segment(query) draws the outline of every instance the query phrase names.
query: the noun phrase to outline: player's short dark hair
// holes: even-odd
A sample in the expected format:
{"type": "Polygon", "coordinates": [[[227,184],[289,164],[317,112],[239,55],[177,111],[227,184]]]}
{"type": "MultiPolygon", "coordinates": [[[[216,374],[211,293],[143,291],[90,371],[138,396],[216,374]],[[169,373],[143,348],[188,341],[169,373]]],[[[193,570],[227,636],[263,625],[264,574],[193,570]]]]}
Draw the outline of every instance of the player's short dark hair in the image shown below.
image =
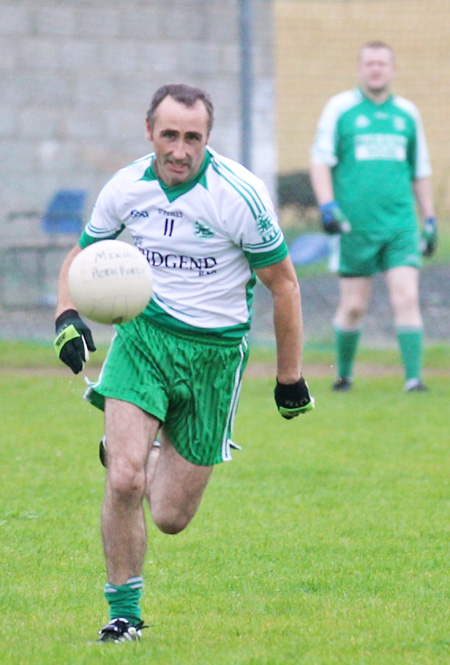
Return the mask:
{"type": "Polygon", "coordinates": [[[214,117],[214,110],[212,102],[208,94],[202,89],[185,84],[166,84],[159,88],[153,95],[150,106],[147,112],[147,119],[148,123],[152,128],[157,108],[162,101],[169,95],[178,102],[188,107],[194,106],[198,100],[204,103],[208,116],[208,133],[212,129],[214,117]]]}

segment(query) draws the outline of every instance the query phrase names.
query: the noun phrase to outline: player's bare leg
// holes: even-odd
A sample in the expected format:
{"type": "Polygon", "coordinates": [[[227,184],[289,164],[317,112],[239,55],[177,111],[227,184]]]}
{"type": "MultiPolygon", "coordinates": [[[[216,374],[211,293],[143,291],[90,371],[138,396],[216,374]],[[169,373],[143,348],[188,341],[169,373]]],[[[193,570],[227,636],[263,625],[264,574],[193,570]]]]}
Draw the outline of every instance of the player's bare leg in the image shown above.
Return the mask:
{"type": "Polygon", "coordinates": [[[147,414],[134,405],[119,400],[107,399],[105,405],[105,430],[108,448],[108,460],[106,476],[106,489],[102,515],[102,533],[108,579],[111,584],[122,585],[130,578],[141,574],[147,543],[146,529],[143,508],[146,484],[146,466],[150,448],[156,436],[160,424],[159,420],[147,414]]]}
{"type": "Polygon", "coordinates": [[[418,327],[422,326],[422,318],[419,303],[419,269],[412,267],[404,266],[391,269],[386,272],[385,276],[394,317],[395,326],[414,326],[418,327]]]}
{"type": "Polygon", "coordinates": [[[339,280],[340,299],[334,320],[336,325],[343,329],[350,329],[358,327],[362,317],[367,310],[372,293],[372,279],[369,277],[341,277],[339,280]]]}
{"type": "Polygon", "coordinates": [[[161,445],[157,458],[155,457],[150,466],[150,472],[147,479],[147,495],[153,519],[160,530],[168,534],[176,534],[183,530],[193,518],[199,506],[213,468],[212,466],[202,466],[193,464],[184,459],[176,450],[162,430],[160,435],[161,445]]]}

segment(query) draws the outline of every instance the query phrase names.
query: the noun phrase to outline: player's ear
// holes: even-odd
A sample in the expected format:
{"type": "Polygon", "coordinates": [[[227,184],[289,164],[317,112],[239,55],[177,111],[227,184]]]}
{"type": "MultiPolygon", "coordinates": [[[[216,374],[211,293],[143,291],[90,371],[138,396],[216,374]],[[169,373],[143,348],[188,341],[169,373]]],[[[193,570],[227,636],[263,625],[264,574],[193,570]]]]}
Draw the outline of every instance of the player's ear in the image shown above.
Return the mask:
{"type": "Polygon", "coordinates": [[[153,141],[153,135],[152,130],[149,124],[148,119],[146,119],[146,136],[147,140],[152,141],[153,141]]]}

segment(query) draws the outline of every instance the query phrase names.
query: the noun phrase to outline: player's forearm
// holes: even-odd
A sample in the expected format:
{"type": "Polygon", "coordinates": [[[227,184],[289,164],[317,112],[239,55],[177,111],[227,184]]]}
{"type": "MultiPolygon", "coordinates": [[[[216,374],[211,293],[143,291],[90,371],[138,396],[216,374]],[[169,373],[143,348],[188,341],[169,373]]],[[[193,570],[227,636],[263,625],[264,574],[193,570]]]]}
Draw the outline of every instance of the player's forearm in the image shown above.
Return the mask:
{"type": "Polygon", "coordinates": [[[420,178],[413,181],[413,187],[415,196],[419,210],[423,218],[429,218],[435,216],[432,187],[430,177],[426,177],[424,178],[420,178]]]}
{"type": "Polygon", "coordinates": [[[58,284],[56,316],[57,317],[63,312],[69,309],[75,309],[75,306],[71,298],[68,286],[68,275],[71,264],[77,254],[82,250],[77,244],[70,252],[66,258],[63,264],[60,272],[58,284]]]}
{"type": "Polygon", "coordinates": [[[277,351],[277,378],[280,383],[289,384],[298,381],[301,375],[302,351],[302,339],[303,329],[301,309],[300,290],[297,282],[290,289],[280,294],[274,294],[274,322],[277,351]]]}
{"type": "Polygon", "coordinates": [[[310,169],[311,184],[319,206],[334,200],[334,195],[331,171],[330,167],[322,163],[312,163],[310,169]]]}

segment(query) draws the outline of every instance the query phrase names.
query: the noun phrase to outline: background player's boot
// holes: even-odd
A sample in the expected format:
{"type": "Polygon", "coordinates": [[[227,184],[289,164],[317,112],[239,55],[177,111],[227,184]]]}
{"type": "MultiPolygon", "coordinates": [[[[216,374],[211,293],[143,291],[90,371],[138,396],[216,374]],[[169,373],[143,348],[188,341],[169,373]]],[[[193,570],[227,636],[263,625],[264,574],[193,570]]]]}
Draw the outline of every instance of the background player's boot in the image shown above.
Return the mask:
{"type": "Polygon", "coordinates": [[[404,387],[404,391],[407,392],[429,392],[429,388],[422,383],[419,379],[410,379],[405,383],[404,387]]]}
{"type": "Polygon", "coordinates": [[[334,383],[332,386],[332,390],[335,391],[346,392],[352,389],[352,382],[350,378],[346,377],[339,377],[334,383]]]}

